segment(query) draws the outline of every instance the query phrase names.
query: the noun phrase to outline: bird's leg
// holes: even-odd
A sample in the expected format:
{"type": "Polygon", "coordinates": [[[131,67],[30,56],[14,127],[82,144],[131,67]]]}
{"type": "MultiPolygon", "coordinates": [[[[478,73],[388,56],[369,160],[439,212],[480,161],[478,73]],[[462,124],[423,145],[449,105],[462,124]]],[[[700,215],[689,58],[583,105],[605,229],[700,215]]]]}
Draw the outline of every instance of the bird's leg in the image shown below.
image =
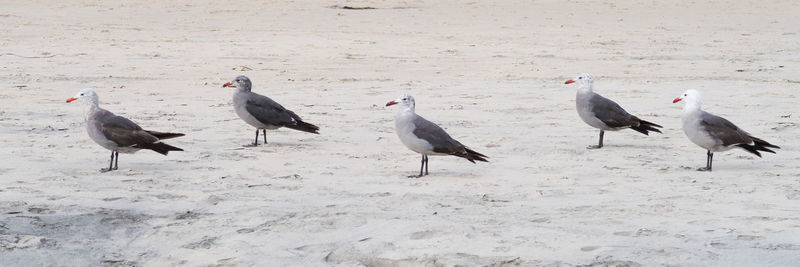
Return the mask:
{"type": "Polygon", "coordinates": [[[425,175],[428,175],[428,157],[427,155],[423,155],[425,164],[425,175]]]}
{"type": "Polygon", "coordinates": [[[420,170],[420,171],[419,175],[415,176],[413,175],[407,177],[409,178],[419,178],[423,176],[423,171],[425,164],[425,155],[422,155],[420,170]]]}
{"type": "Polygon", "coordinates": [[[588,149],[598,149],[603,147],[603,144],[604,130],[600,130],[599,137],[599,141],[597,146],[592,146],[594,145],[587,146],[588,149]]]}
{"type": "Polygon", "coordinates": [[[256,129],[256,134],[255,139],[253,145],[253,146],[257,146],[259,144],[257,144],[259,132],[259,129],[256,129]]]}
{"type": "Polygon", "coordinates": [[[266,133],[266,129],[262,129],[263,133],[264,143],[266,146],[267,142],[266,133]]]}
{"type": "Polygon", "coordinates": [[[258,140],[259,130],[257,127],[256,132],[256,134],[254,142],[251,144],[243,145],[243,147],[255,147],[259,144],[257,144],[258,140]]]}
{"type": "Polygon", "coordinates": [[[602,130],[601,129],[599,136],[599,141],[598,148],[602,148],[603,146],[604,131],[602,130]]]}
{"type": "Polygon", "coordinates": [[[421,162],[420,172],[418,176],[416,177],[418,178],[423,176],[423,169],[425,165],[425,155],[422,155],[421,162]]]}
{"type": "Polygon", "coordinates": [[[713,157],[713,153],[709,151],[708,152],[708,171],[712,171],[713,157]]]}
{"type": "Polygon", "coordinates": [[[705,168],[699,168],[698,171],[712,171],[712,168],[713,154],[709,149],[707,152],[707,164],[705,168]]]}
{"type": "Polygon", "coordinates": [[[109,171],[113,170],[113,165],[115,157],[115,155],[114,151],[111,151],[111,155],[110,159],[109,166],[107,169],[105,168],[100,169],[100,172],[104,173],[109,171]]]}
{"type": "Polygon", "coordinates": [[[113,158],[115,158],[115,162],[113,170],[117,170],[118,168],[118,159],[119,157],[118,152],[114,152],[115,157],[113,158]]]}

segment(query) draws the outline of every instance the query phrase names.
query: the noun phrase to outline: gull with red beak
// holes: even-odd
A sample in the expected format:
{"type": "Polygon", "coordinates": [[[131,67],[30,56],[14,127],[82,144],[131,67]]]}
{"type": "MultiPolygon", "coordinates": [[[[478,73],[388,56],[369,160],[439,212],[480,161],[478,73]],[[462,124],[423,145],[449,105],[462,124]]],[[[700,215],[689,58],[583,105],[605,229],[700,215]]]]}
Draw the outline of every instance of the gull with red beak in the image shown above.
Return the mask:
{"type": "Polygon", "coordinates": [[[395,124],[397,134],[403,144],[413,151],[422,155],[420,171],[419,176],[409,176],[418,178],[428,174],[428,155],[451,155],[464,158],[473,163],[476,161],[488,162],[487,156],[470,149],[451,137],[440,127],[415,113],[415,102],[413,97],[405,93],[395,100],[387,103],[386,106],[399,105],[395,117],[395,124]]]}
{"type": "Polygon", "coordinates": [[[721,117],[706,112],[701,109],[701,96],[699,92],[695,90],[687,90],[680,96],[674,99],[673,103],[684,101],[684,105],[682,115],[683,131],[690,140],[697,145],[707,150],[707,162],[706,167],[697,169],[700,171],[712,171],[713,152],[727,151],[737,147],[745,150],[761,158],[760,151],[775,153],[771,148],[779,149],[779,147],[768,142],[752,136],[729,121],[721,117]]]}
{"type": "Polygon", "coordinates": [[[628,128],[649,136],[649,131],[661,133],[662,132],[654,127],[660,128],[663,126],[640,119],[628,113],[615,102],[600,95],[593,92],[593,79],[591,75],[587,73],[583,73],[571,80],[567,80],[564,84],[578,83],[580,86],[577,92],[576,99],[576,109],[581,119],[586,123],[595,128],[600,129],[598,146],[588,146],[589,149],[597,149],[603,147],[603,143],[604,131],[615,131],[628,128]]]}
{"type": "Polygon", "coordinates": [[[168,133],[145,130],[135,123],[124,117],[118,116],[113,113],[99,107],[98,102],[98,96],[94,90],[87,88],[81,90],[76,96],[67,99],[67,104],[80,99],[87,107],[85,120],[88,134],[92,140],[101,146],[111,151],[111,160],[107,169],[103,168],[100,172],[106,172],[118,169],[118,158],[120,152],[132,154],[142,149],[149,149],[164,155],[167,155],[169,151],[183,151],[182,149],[163,143],[159,140],[185,136],[181,133],[168,133]]]}
{"type": "Polygon", "coordinates": [[[252,92],[251,91],[251,82],[248,77],[242,76],[238,76],[231,82],[225,83],[222,87],[234,87],[237,89],[233,96],[234,111],[239,117],[247,123],[256,128],[256,133],[255,140],[252,146],[257,146],[258,142],[259,130],[263,130],[264,140],[264,144],[267,144],[266,133],[266,129],[274,130],[283,127],[310,133],[318,134],[319,127],[309,123],[304,122],[298,115],[282,106],[268,97],[252,92]]]}

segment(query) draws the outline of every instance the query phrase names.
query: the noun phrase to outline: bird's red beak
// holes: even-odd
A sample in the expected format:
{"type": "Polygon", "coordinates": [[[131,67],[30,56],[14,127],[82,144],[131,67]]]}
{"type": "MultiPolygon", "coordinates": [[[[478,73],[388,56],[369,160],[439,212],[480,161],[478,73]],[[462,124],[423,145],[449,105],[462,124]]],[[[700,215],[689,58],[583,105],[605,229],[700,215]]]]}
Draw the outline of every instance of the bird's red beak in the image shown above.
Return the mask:
{"type": "Polygon", "coordinates": [[[682,98],[678,97],[679,98],[675,98],[673,101],[673,103],[676,103],[682,100],[682,98]]]}
{"type": "Polygon", "coordinates": [[[391,101],[387,103],[386,106],[389,106],[394,105],[399,103],[395,101],[391,101]]]}
{"type": "Polygon", "coordinates": [[[573,80],[568,80],[563,84],[570,84],[576,82],[573,80]]]}
{"type": "Polygon", "coordinates": [[[71,97],[67,99],[66,102],[69,103],[74,101],[78,99],[79,98],[71,97]]]}
{"type": "Polygon", "coordinates": [[[223,88],[226,87],[232,87],[233,85],[229,82],[226,83],[222,85],[224,86],[222,86],[223,88]]]}

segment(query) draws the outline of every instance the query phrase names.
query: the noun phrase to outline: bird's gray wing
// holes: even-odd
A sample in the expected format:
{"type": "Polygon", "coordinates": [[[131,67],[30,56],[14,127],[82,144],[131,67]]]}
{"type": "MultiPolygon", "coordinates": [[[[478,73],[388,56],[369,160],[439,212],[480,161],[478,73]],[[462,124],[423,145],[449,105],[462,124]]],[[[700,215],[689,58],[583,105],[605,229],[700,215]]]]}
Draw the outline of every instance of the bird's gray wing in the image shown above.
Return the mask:
{"type": "Polygon", "coordinates": [[[595,93],[589,101],[592,106],[592,111],[598,119],[611,128],[634,126],[639,125],[639,119],[627,112],[615,102],[595,93]]]}
{"type": "Polygon", "coordinates": [[[95,125],[93,126],[98,128],[108,140],[115,142],[119,147],[126,147],[138,144],[150,144],[158,141],[158,138],[157,138],[141,128],[140,126],[128,119],[114,114],[105,110],[100,110],[95,115],[94,119],[95,125]]]}
{"type": "Polygon", "coordinates": [[[454,153],[463,152],[464,146],[450,136],[439,126],[417,115],[413,120],[415,127],[413,134],[419,138],[429,142],[433,147],[433,151],[439,153],[454,153]]]}
{"type": "Polygon", "coordinates": [[[296,124],[295,120],[299,120],[300,117],[282,106],[268,97],[253,93],[248,98],[245,104],[245,107],[248,113],[264,124],[280,126],[291,125],[296,124]]]}
{"type": "Polygon", "coordinates": [[[300,116],[299,116],[295,113],[292,111],[287,109],[286,111],[290,117],[296,121],[303,121],[300,116]]]}
{"type": "Polygon", "coordinates": [[[739,144],[752,144],[752,139],[748,133],[744,131],[726,119],[703,111],[700,115],[700,122],[710,136],[722,142],[722,145],[729,146],[739,144]]]}

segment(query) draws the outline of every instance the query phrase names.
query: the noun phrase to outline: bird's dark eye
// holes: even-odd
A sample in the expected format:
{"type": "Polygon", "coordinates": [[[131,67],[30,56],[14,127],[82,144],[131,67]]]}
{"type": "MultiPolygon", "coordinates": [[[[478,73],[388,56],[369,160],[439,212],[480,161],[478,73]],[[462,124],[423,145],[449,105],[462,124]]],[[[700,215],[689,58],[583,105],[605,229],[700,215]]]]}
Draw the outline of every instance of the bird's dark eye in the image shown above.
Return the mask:
{"type": "Polygon", "coordinates": [[[82,93],[79,95],[83,96],[85,94],[82,93]]]}
{"type": "Polygon", "coordinates": [[[687,96],[687,94],[684,94],[684,96],[687,96]]]}
{"type": "Polygon", "coordinates": [[[582,79],[582,77],[579,77],[579,79],[582,79]]]}

